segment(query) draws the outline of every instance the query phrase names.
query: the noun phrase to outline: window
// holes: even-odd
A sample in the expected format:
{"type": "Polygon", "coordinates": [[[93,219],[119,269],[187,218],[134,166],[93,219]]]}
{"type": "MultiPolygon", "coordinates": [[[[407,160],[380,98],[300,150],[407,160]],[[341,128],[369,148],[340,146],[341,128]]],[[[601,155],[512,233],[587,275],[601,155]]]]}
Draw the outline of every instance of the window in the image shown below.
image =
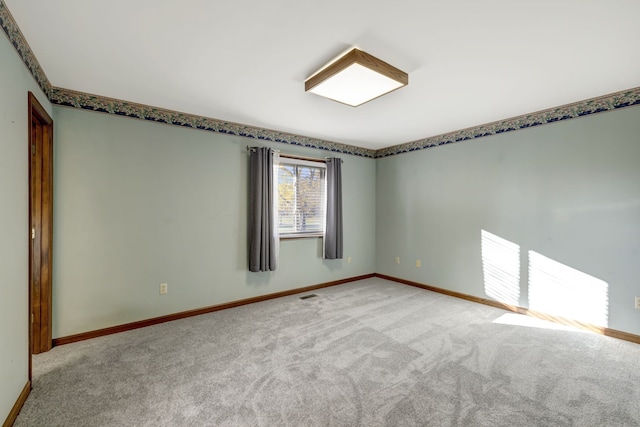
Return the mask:
{"type": "Polygon", "coordinates": [[[309,161],[281,156],[278,168],[278,199],[279,233],[281,237],[300,237],[321,236],[324,230],[325,218],[325,177],[326,167],[325,163],[309,161]]]}

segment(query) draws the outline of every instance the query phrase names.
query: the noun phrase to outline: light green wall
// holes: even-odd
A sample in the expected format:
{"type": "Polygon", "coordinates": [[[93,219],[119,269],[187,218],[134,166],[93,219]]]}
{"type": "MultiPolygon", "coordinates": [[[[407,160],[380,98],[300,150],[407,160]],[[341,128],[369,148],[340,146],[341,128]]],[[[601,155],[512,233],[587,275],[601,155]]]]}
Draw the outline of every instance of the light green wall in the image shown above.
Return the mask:
{"type": "Polygon", "coordinates": [[[247,227],[248,145],[269,145],[284,152],[323,158],[333,153],[154,123],[56,106],[54,110],[55,132],[53,315],[53,337],[59,337],[173,313],[375,272],[375,160],[340,154],[343,161],[344,221],[345,260],[323,260],[320,238],[281,241],[279,269],[270,273],[250,273],[247,269],[247,227]],[[169,294],[159,295],[159,283],[168,282],[169,294]],[[346,256],[352,256],[353,263],[346,264],[346,256]]]}
{"type": "Polygon", "coordinates": [[[528,307],[530,250],[608,283],[608,327],[640,335],[640,310],[634,309],[634,296],[640,296],[640,116],[640,105],[595,115],[380,159],[377,164],[376,230],[377,246],[377,272],[472,295],[486,298],[482,262],[481,229],[518,245],[520,252],[520,305],[528,307]],[[415,259],[422,260],[422,268],[416,268],[415,259]],[[395,256],[400,257],[401,263],[396,265],[395,256]]]}
{"type": "Polygon", "coordinates": [[[0,340],[1,344],[0,357],[0,421],[4,421],[28,380],[28,229],[28,160],[28,91],[32,91],[46,110],[51,114],[51,106],[31,75],[2,31],[0,31],[0,103],[0,289],[2,293],[0,300],[0,340]]]}
{"type": "MultiPolygon", "coordinates": [[[[354,264],[322,260],[320,239],[282,241],[280,269],[273,273],[246,272],[246,238],[247,146],[259,142],[252,140],[54,106],[56,125],[54,238],[54,338],[158,316],[373,272],[386,274],[486,298],[482,262],[481,235],[482,229],[518,245],[520,257],[519,305],[528,307],[529,250],[608,283],[608,327],[639,334],[638,310],[633,309],[633,297],[640,293],[633,280],[640,272],[635,261],[639,251],[640,233],[639,139],[640,107],[636,107],[376,160],[341,155],[345,162],[345,256],[353,256],[354,264]],[[169,294],[161,296],[157,290],[160,282],[169,282],[169,294]],[[422,260],[422,268],[415,268],[415,259],[422,260]]],[[[324,158],[328,152],[285,145],[264,143],[288,152],[324,158]]]]}

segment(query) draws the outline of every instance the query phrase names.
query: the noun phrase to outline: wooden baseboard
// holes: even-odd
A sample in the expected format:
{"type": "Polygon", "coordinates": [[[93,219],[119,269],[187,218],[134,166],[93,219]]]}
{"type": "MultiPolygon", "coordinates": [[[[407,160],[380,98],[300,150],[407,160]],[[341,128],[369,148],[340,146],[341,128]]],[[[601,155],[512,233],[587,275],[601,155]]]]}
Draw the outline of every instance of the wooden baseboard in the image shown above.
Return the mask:
{"type": "Polygon", "coordinates": [[[496,301],[436,287],[387,275],[376,273],[375,276],[384,279],[416,287],[462,299],[490,306],[552,322],[583,329],[603,335],[635,343],[640,345],[640,336],[633,334],[613,329],[593,325],[540,312],[517,306],[510,305],[496,301]]]}
{"type": "Polygon", "coordinates": [[[3,424],[3,427],[11,427],[15,421],[26,400],[30,393],[31,389],[31,382],[28,380],[25,386],[19,396],[17,400],[12,408],[3,424]]]}
{"type": "Polygon", "coordinates": [[[172,314],[130,323],[77,334],[53,339],[53,346],[57,346],[122,332],[185,318],[209,313],[272,299],[315,290],[323,288],[347,283],[374,277],[374,273],[358,276],[290,290],[234,301],[227,303],[172,314]]]}
{"type": "Polygon", "coordinates": [[[493,300],[474,296],[417,282],[377,273],[353,277],[265,295],[202,308],[168,315],[101,329],[53,339],[53,346],[62,345],[149,326],[162,323],[240,306],[319,289],[374,277],[380,278],[420,288],[458,298],[549,321],[591,331],[600,334],[635,343],[640,344],[640,336],[618,330],[596,326],[539,312],[522,307],[510,305],[493,300]]]}

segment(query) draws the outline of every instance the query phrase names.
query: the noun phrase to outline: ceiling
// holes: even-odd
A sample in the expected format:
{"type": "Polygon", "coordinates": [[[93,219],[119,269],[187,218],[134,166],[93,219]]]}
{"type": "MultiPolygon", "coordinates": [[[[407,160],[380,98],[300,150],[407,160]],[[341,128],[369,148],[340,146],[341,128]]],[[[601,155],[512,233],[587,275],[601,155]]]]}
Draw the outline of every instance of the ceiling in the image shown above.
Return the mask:
{"type": "Polygon", "coordinates": [[[67,0],[4,0],[53,86],[224,120],[372,149],[378,149],[640,86],[640,57],[638,53],[640,0],[394,0],[324,0],[220,1],[202,0],[115,0],[105,1],[67,0]],[[304,92],[304,81],[325,63],[355,46],[409,73],[409,86],[355,108],[304,92]]]}

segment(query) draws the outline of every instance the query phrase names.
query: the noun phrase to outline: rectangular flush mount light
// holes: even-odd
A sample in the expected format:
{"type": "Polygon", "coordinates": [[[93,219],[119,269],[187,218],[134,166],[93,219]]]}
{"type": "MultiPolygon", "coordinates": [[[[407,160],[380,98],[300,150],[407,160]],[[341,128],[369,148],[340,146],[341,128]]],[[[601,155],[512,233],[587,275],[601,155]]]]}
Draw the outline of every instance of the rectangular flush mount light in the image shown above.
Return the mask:
{"type": "Polygon", "coordinates": [[[324,97],[355,107],[395,90],[408,84],[408,74],[377,58],[355,48],[317,72],[305,82],[305,90],[324,97]]]}

